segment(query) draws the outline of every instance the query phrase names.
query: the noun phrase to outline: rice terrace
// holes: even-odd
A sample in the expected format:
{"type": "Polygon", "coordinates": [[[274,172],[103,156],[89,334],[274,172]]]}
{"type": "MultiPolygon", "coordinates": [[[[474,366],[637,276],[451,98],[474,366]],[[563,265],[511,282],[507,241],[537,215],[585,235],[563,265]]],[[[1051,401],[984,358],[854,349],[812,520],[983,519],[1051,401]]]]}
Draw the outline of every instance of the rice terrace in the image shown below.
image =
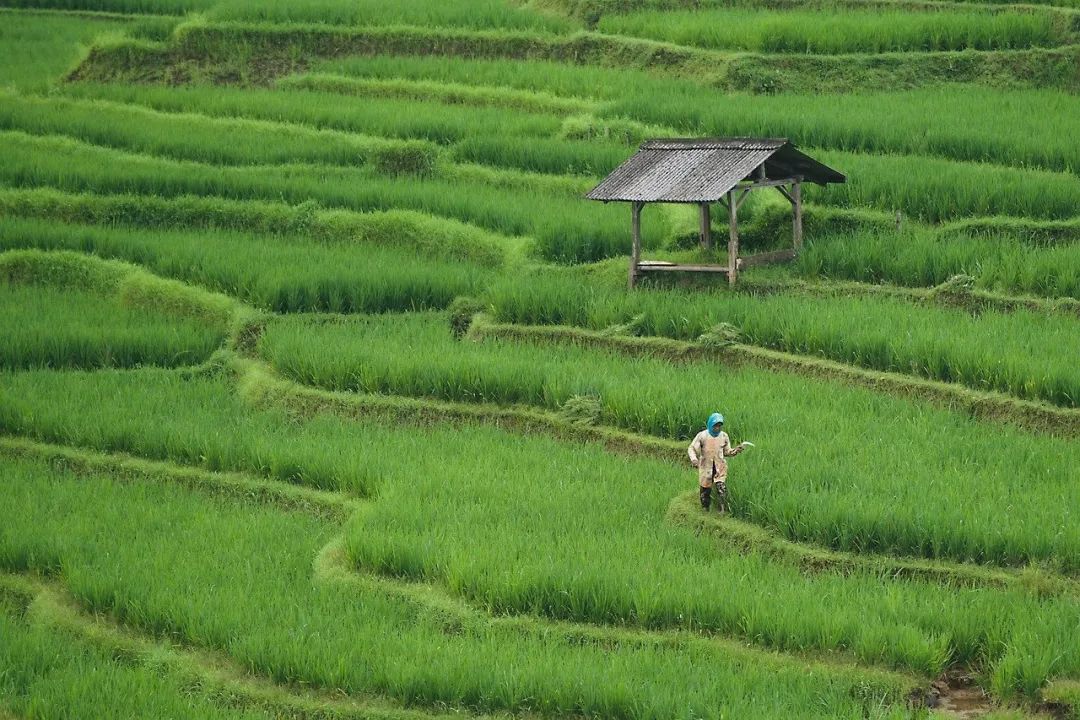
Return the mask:
{"type": "Polygon", "coordinates": [[[511,719],[1080,719],[1080,0],[158,0],[0,0],[0,720],[70,718],[511,719]]]}

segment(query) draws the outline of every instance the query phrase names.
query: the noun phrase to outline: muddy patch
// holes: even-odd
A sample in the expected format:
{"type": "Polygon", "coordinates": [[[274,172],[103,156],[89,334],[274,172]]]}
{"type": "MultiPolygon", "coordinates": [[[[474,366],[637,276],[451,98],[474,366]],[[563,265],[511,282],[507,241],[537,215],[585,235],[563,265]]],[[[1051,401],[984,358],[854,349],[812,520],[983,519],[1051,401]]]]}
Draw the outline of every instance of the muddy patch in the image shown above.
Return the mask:
{"type": "Polygon", "coordinates": [[[983,717],[993,710],[994,706],[989,696],[977,685],[972,677],[965,675],[946,675],[932,683],[927,699],[927,706],[942,716],[959,720],[972,720],[983,717]]]}

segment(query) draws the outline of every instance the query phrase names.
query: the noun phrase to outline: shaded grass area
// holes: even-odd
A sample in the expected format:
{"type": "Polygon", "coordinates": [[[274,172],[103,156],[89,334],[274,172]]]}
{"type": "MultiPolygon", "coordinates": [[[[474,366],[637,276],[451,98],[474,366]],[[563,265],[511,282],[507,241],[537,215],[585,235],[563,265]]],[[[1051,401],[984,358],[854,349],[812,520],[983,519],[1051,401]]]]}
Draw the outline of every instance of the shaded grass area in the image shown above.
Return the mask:
{"type": "Polygon", "coordinates": [[[716,387],[732,433],[776,449],[744,462],[752,469],[731,502],[735,513],[794,538],[845,549],[1011,564],[1038,561],[1069,564],[1080,543],[1061,510],[1077,503],[1066,479],[1078,445],[1010,430],[998,430],[991,441],[982,425],[948,412],[920,408],[902,400],[876,397],[874,393],[751,368],[734,369],[703,361],[675,365],[661,358],[633,357],[582,347],[521,344],[494,339],[481,344],[454,341],[443,316],[403,316],[315,322],[301,317],[271,323],[261,338],[260,351],[280,371],[301,382],[335,390],[404,395],[483,403],[519,403],[564,411],[575,399],[591,398],[597,407],[594,421],[656,436],[692,437],[719,401],[702,394],[701,387],[716,387]],[[992,459],[989,443],[1012,446],[1010,458],[992,459]],[[1040,480],[1018,487],[1016,476],[1040,480]],[[947,452],[938,447],[943,437],[950,438],[947,452]],[[770,399],[784,397],[782,408],[770,399]]]}
{"type": "Polygon", "coordinates": [[[311,559],[326,540],[326,524],[271,508],[213,502],[178,487],[123,484],[99,475],[79,477],[23,463],[6,463],[14,492],[4,514],[13,518],[0,533],[6,564],[37,566],[54,559],[64,561],[64,581],[81,602],[146,632],[163,633],[201,647],[226,649],[237,662],[260,674],[358,693],[376,692],[412,706],[531,711],[544,715],[585,709],[612,717],[666,717],[678,707],[737,709],[741,717],[767,717],[793,709],[807,717],[861,717],[870,704],[883,708],[885,718],[910,716],[901,706],[904,682],[883,674],[806,664],[679,637],[596,643],[529,623],[501,624],[432,613],[356,586],[311,584],[311,559]],[[704,662],[724,673],[730,683],[702,686],[685,669],[704,662]],[[633,685],[618,691],[599,677],[634,677],[633,685]],[[135,538],[147,538],[159,549],[152,557],[136,551],[135,538]],[[117,527],[107,535],[92,530],[102,519],[117,527]],[[820,710],[805,710],[810,695],[820,710]],[[287,552],[266,552],[272,547],[287,547],[287,552]],[[34,512],[44,504],[50,513],[34,512]]]}
{"type": "Polygon", "coordinates": [[[545,270],[528,279],[494,283],[486,297],[499,320],[524,324],[562,324],[597,329],[628,325],[632,333],[694,340],[723,322],[735,326],[739,337],[753,344],[795,353],[818,356],[873,369],[892,371],[1006,393],[1022,398],[1035,399],[1074,408],[1080,395],[1080,376],[1072,359],[1075,355],[1075,319],[1026,311],[1004,314],[989,312],[974,317],[964,310],[920,306],[884,297],[843,297],[755,296],[721,289],[710,292],[667,290],[628,294],[601,276],[575,272],[545,270]]]}
{"type": "Polygon", "coordinates": [[[413,251],[392,246],[324,245],[296,235],[269,235],[216,230],[154,230],[125,227],[102,227],[62,224],[47,220],[0,220],[0,248],[35,248],[45,250],[73,250],[138,263],[160,274],[216,290],[274,312],[320,311],[329,312],[374,312],[445,307],[457,296],[479,290],[490,277],[490,272],[468,264],[417,258],[413,251]]]}

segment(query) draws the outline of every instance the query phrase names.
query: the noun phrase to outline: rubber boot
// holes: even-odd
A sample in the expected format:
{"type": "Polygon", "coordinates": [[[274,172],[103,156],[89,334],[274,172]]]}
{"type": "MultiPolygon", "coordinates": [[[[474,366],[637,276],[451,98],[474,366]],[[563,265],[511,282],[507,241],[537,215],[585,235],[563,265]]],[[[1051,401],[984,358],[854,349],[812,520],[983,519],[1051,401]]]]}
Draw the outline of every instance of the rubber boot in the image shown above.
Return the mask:
{"type": "Polygon", "coordinates": [[[704,511],[708,512],[710,508],[711,502],[712,488],[701,487],[699,490],[699,497],[701,505],[704,511]]]}

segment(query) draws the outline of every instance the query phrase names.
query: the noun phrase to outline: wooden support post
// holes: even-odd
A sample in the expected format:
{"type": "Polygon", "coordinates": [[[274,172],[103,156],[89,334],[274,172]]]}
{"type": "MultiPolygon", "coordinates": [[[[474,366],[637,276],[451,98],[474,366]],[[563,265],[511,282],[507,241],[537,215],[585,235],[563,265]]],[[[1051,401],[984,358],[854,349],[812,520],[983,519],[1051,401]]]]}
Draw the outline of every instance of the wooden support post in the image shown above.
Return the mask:
{"type": "Polygon", "coordinates": [[[709,203],[701,203],[700,208],[700,231],[701,247],[706,250],[712,250],[710,207],[709,203]]]}
{"type": "Polygon", "coordinates": [[[729,216],[728,270],[728,276],[729,284],[734,285],[737,279],[739,247],[738,235],[737,204],[733,189],[728,194],[729,216]]]}
{"type": "Polygon", "coordinates": [[[796,178],[793,184],[792,189],[793,219],[793,242],[796,253],[802,250],[803,242],[803,225],[801,195],[801,178],[796,178]]]}
{"type": "Polygon", "coordinates": [[[638,275],[638,267],[640,260],[641,241],[640,224],[640,217],[643,203],[639,202],[632,202],[632,248],[630,260],[628,282],[628,287],[631,291],[635,288],[638,275]]]}

